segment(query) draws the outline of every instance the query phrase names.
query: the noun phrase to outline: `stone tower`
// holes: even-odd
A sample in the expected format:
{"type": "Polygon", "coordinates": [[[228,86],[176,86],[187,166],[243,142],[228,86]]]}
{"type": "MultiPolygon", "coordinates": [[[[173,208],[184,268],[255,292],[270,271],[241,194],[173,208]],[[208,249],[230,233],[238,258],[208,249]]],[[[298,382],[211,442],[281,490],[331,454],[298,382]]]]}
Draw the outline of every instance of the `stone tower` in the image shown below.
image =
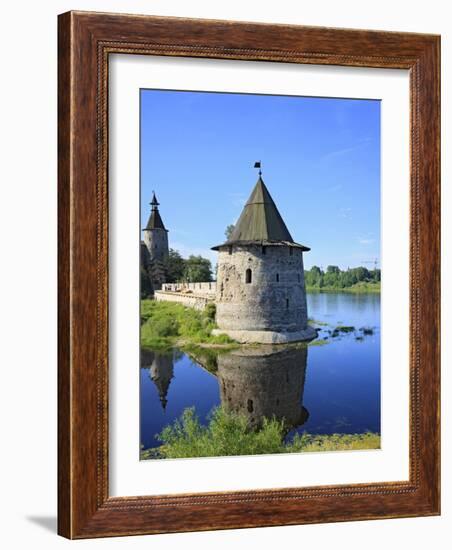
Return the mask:
{"type": "Polygon", "coordinates": [[[169,252],[168,243],[168,231],[164,225],[158,209],[159,203],[154,192],[151,203],[151,213],[147,224],[143,231],[144,231],[144,242],[149,253],[149,258],[150,262],[164,262],[168,257],[169,252]]]}
{"type": "Polygon", "coordinates": [[[307,324],[307,309],[304,277],[303,252],[311,250],[307,247],[294,242],[259,172],[259,178],[228,241],[211,249],[219,251],[216,298],[216,319],[219,329],[216,333],[225,333],[240,342],[279,343],[314,339],[316,335],[315,330],[307,324]]]}

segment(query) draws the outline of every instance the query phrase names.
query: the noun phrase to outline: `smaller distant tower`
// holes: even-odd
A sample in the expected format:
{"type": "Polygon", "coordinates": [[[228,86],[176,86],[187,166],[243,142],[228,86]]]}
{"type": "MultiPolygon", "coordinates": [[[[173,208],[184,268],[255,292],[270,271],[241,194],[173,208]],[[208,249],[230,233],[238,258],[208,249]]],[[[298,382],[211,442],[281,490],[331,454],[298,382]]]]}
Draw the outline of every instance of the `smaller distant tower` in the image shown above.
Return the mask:
{"type": "Polygon", "coordinates": [[[151,213],[146,227],[143,229],[144,233],[144,242],[149,252],[150,262],[164,262],[168,257],[169,252],[168,241],[168,231],[164,225],[158,209],[159,204],[154,191],[150,206],[151,204],[151,213]]]}

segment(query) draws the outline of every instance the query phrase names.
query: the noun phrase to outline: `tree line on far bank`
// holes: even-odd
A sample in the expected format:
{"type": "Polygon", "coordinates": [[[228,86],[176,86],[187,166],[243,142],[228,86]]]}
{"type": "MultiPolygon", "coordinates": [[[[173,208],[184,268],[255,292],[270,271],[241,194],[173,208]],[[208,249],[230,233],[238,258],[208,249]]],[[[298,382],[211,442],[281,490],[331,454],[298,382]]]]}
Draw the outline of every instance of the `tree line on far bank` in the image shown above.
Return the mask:
{"type": "Polygon", "coordinates": [[[355,285],[365,283],[377,285],[381,280],[381,270],[376,268],[371,271],[364,267],[349,268],[346,270],[342,270],[337,266],[329,265],[325,272],[319,266],[314,266],[309,270],[305,270],[305,283],[307,288],[334,288],[341,289],[353,287],[355,285]]]}

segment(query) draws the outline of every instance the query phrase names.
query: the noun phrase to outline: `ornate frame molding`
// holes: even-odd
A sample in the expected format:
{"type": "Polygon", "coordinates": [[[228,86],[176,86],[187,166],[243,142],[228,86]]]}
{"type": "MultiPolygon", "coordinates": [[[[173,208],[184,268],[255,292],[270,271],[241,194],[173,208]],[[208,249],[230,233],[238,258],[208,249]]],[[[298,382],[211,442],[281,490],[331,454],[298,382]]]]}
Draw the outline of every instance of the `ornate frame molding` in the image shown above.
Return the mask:
{"type": "Polygon", "coordinates": [[[59,17],[59,422],[59,534],[71,538],[137,534],[428,515],[439,514],[439,179],[439,36],[352,30],[80,12],[69,12],[59,17]],[[410,317],[410,481],[404,482],[140,497],[108,497],[108,55],[124,54],[181,56],[406,69],[410,70],[411,144],[410,317]]]}

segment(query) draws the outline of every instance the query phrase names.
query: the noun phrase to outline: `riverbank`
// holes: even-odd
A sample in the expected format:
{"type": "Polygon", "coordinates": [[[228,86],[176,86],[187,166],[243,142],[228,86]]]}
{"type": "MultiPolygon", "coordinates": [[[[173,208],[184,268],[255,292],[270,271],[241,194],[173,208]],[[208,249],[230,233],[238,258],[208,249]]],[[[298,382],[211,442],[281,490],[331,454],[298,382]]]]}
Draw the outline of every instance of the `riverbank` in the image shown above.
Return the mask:
{"type": "Polygon", "coordinates": [[[306,286],[306,291],[310,293],[322,292],[337,293],[353,293],[357,294],[366,293],[381,293],[381,286],[380,282],[359,282],[349,287],[340,288],[331,286],[318,287],[316,286],[306,286]]]}
{"type": "MultiPolygon", "coordinates": [[[[160,352],[169,352],[173,347],[195,355],[197,351],[210,351],[209,356],[216,353],[226,352],[239,348],[254,347],[262,344],[253,343],[241,344],[224,334],[216,335],[212,333],[217,326],[215,322],[215,307],[213,303],[208,304],[204,311],[196,310],[174,302],[161,302],[145,299],[141,301],[141,347],[160,352]]],[[[317,331],[318,337],[308,342],[296,342],[284,344],[290,347],[324,345],[345,334],[353,332],[357,340],[361,341],[364,336],[372,335],[375,329],[365,326],[358,328],[341,324],[331,324],[323,321],[310,318],[308,322],[317,331]]]]}
{"type": "Polygon", "coordinates": [[[292,440],[285,442],[287,430],[283,423],[274,419],[264,419],[262,426],[259,430],[250,430],[245,416],[225,411],[221,406],[212,411],[208,424],[203,426],[196,415],[194,408],[186,408],[180,418],[164,428],[157,438],[162,444],[159,448],[141,450],[141,460],[156,458],[186,458],[288,453],[380,449],[380,435],[376,433],[318,435],[304,434],[295,434],[292,440]]]}
{"type": "MultiPolygon", "coordinates": [[[[196,355],[208,353],[209,358],[219,353],[224,353],[239,348],[251,348],[262,345],[267,346],[271,344],[246,343],[241,344],[224,334],[216,335],[211,333],[217,326],[214,320],[215,316],[215,305],[211,303],[207,305],[204,311],[195,310],[178,303],[142,299],[141,304],[141,324],[140,339],[141,347],[164,353],[174,348],[180,349],[192,355],[196,355]]],[[[291,347],[323,345],[327,342],[314,339],[309,342],[294,342],[283,345],[291,347]]],[[[315,323],[311,320],[309,324],[314,327],[315,323]]]]}
{"type": "Polygon", "coordinates": [[[212,335],[212,330],[216,327],[215,320],[215,304],[208,304],[203,312],[172,302],[161,302],[145,299],[141,301],[141,329],[140,334],[141,346],[158,351],[166,351],[176,347],[182,349],[195,346],[216,347],[220,349],[234,349],[238,344],[225,335],[212,335]]]}

